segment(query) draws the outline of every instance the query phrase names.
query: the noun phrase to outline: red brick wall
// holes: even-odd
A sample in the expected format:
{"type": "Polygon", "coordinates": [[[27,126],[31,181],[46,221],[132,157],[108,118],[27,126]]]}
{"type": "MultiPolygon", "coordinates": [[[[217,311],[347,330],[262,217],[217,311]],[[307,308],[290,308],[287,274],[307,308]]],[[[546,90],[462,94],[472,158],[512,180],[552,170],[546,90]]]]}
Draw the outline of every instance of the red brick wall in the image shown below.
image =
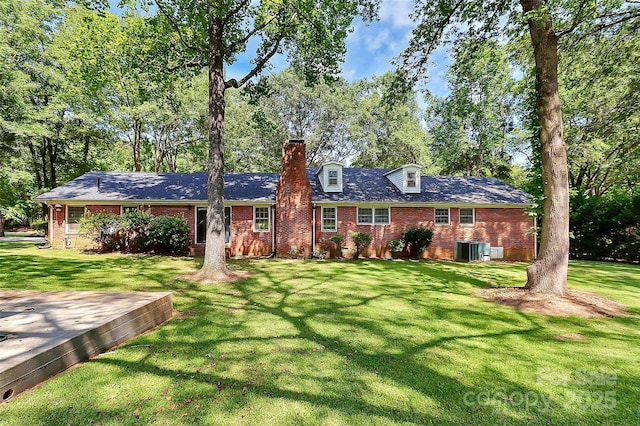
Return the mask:
{"type": "Polygon", "coordinates": [[[312,209],[312,190],[306,172],[306,154],[304,142],[288,142],[283,145],[282,173],[276,189],[276,248],[278,256],[287,256],[291,247],[295,246],[299,249],[304,248],[306,257],[311,257],[312,209]]]}
{"type": "Polygon", "coordinates": [[[269,256],[272,252],[272,229],[273,223],[270,224],[270,228],[268,232],[255,232],[253,229],[253,206],[233,206],[231,216],[232,220],[231,227],[231,233],[230,256],[269,256]]]}
{"type": "Polygon", "coordinates": [[[386,247],[386,242],[391,239],[400,238],[405,227],[411,225],[419,225],[433,228],[434,234],[432,244],[422,256],[426,258],[453,259],[455,240],[476,240],[490,243],[492,247],[504,247],[504,260],[533,260],[534,236],[530,233],[533,223],[522,208],[475,208],[475,225],[461,225],[458,218],[459,208],[450,208],[450,225],[434,225],[434,207],[391,207],[391,225],[357,225],[357,208],[340,206],[337,212],[337,232],[321,232],[321,207],[316,210],[316,245],[320,244],[323,238],[328,238],[336,234],[341,234],[345,236],[344,246],[353,248],[353,242],[349,236],[350,232],[368,232],[373,238],[366,255],[382,257],[390,255],[386,247]]]}

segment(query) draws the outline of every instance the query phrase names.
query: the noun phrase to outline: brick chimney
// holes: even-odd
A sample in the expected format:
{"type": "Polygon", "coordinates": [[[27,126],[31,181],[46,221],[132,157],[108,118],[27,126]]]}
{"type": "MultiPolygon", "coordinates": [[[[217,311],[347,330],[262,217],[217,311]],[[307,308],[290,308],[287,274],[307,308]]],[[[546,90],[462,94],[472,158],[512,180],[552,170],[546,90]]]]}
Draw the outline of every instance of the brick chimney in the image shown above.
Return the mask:
{"type": "Polygon", "coordinates": [[[291,247],[296,246],[298,250],[304,249],[305,257],[311,257],[312,235],[312,193],[311,186],[306,173],[306,148],[303,140],[291,140],[283,144],[282,157],[282,172],[276,188],[276,254],[280,257],[288,256],[291,247]]]}

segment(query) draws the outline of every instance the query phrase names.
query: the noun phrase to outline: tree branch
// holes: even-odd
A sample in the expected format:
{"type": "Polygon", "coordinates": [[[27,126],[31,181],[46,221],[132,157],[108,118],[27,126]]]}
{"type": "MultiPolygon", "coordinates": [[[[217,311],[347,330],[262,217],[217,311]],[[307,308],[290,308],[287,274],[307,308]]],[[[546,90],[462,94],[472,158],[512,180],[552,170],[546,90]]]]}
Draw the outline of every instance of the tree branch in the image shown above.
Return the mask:
{"type": "Polygon", "coordinates": [[[188,43],[183,34],[178,24],[175,20],[173,16],[168,13],[159,0],[155,0],[155,4],[156,4],[158,8],[168,21],[178,35],[183,45],[188,49],[193,50],[200,53],[206,54],[208,50],[199,48],[188,43]]]}
{"type": "Polygon", "coordinates": [[[265,28],[280,16],[281,10],[271,18],[262,24],[255,27],[250,31],[248,32],[246,36],[241,39],[234,42],[228,47],[228,51],[233,52],[235,48],[247,42],[252,37],[256,34],[261,31],[265,28]]]}
{"type": "MultiPolygon", "coordinates": [[[[582,34],[575,41],[578,42],[589,36],[599,32],[605,29],[613,27],[619,24],[623,23],[632,19],[640,17],[640,9],[637,9],[634,14],[629,10],[629,14],[617,20],[611,21],[597,26],[593,29],[582,34]]],[[[615,15],[619,16],[622,14],[617,14],[615,15]]],[[[612,14],[608,16],[613,16],[612,14]]]]}
{"type": "Polygon", "coordinates": [[[258,61],[252,70],[239,81],[232,79],[226,82],[225,83],[225,88],[229,88],[232,87],[236,88],[240,87],[260,72],[266,64],[279,50],[281,41],[284,39],[284,34],[280,34],[274,42],[272,49],[264,56],[258,61]]]}
{"type": "Polygon", "coordinates": [[[559,38],[575,30],[579,24],[585,21],[581,18],[583,9],[587,1],[588,0],[582,0],[580,4],[579,8],[575,15],[574,19],[570,27],[565,30],[563,30],[556,32],[556,36],[559,38]]]}
{"type": "Polygon", "coordinates": [[[252,0],[243,0],[243,1],[239,3],[237,7],[229,11],[226,15],[222,22],[224,27],[229,22],[230,18],[234,17],[237,14],[248,5],[251,1],[252,0]]]}

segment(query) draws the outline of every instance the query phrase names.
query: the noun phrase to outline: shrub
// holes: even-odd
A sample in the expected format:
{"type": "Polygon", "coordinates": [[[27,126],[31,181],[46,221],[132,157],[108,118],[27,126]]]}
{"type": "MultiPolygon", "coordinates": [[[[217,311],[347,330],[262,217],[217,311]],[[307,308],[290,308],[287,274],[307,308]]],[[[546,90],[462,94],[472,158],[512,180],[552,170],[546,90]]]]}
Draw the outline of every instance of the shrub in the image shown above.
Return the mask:
{"type": "Polygon", "coordinates": [[[186,252],[187,248],[187,239],[190,228],[186,221],[182,218],[174,216],[163,215],[154,217],[150,220],[146,233],[150,247],[158,252],[172,254],[182,254],[186,252]]]}
{"type": "Polygon", "coordinates": [[[372,238],[370,234],[362,232],[354,232],[350,234],[350,235],[354,242],[355,247],[354,258],[358,259],[363,250],[368,247],[372,240],[372,238]]]}
{"type": "Polygon", "coordinates": [[[148,250],[149,240],[147,233],[147,229],[153,217],[150,213],[142,211],[131,211],[124,214],[120,217],[120,230],[122,241],[122,250],[132,252],[142,252],[148,250]]]}
{"type": "Polygon", "coordinates": [[[329,241],[333,242],[336,246],[337,252],[336,257],[341,259],[342,255],[342,245],[344,238],[344,236],[340,234],[335,234],[329,238],[329,241]]]}
{"type": "Polygon", "coordinates": [[[418,226],[410,226],[404,230],[402,239],[409,249],[409,253],[412,258],[418,258],[421,253],[428,248],[432,241],[433,234],[433,230],[430,228],[418,226]]]}
{"type": "Polygon", "coordinates": [[[389,251],[394,252],[396,253],[401,252],[404,248],[404,243],[399,239],[393,239],[388,241],[387,240],[386,246],[391,250],[389,251]]]}
{"type": "Polygon", "coordinates": [[[97,213],[95,214],[86,216],[80,219],[80,235],[91,239],[99,244],[101,251],[112,251],[120,248],[121,242],[120,226],[119,222],[120,216],[108,213],[97,213]]]}
{"type": "Polygon", "coordinates": [[[48,225],[48,221],[47,221],[43,219],[37,219],[32,221],[30,225],[31,229],[38,231],[40,233],[46,233],[47,231],[48,225]]]}

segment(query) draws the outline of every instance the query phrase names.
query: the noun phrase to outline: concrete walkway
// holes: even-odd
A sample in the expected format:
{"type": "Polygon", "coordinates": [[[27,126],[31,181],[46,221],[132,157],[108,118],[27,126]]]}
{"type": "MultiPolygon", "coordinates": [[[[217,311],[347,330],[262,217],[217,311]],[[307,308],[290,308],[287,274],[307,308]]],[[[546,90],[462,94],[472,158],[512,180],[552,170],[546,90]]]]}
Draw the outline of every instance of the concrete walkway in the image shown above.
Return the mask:
{"type": "Polygon", "coordinates": [[[10,236],[0,237],[0,242],[21,242],[37,244],[43,244],[47,242],[46,237],[30,236],[10,236]]]}

